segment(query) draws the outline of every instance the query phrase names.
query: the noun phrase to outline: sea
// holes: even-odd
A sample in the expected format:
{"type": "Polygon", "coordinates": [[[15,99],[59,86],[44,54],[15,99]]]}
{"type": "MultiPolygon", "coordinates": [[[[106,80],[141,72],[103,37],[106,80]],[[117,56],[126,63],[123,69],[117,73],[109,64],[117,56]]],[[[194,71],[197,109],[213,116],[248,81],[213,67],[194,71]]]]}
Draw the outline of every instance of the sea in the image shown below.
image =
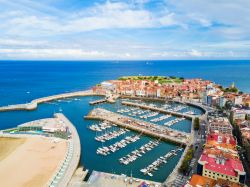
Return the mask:
{"type": "MultiPolygon", "coordinates": [[[[180,61],[0,61],[0,106],[12,104],[25,103],[37,98],[56,94],[89,89],[93,86],[105,80],[116,79],[121,76],[136,75],[151,75],[174,76],[189,78],[199,78],[211,80],[226,87],[234,83],[241,91],[250,92],[250,61],[244,60],[233,61],[215,60],[203,61],[185,60],[180,61]]],[[[151,138],[144,136],[139,141],[116,153],[105,157],[96,154],[96,149],[103,144],[94,140],[96,133],[86,128],[91,124],[100,122],[85,120],[83,118],[89,111],[98,106],[90,106],[89,102],[100,98],[96,96],[94,97],[82,97],[51,102],[40,104],[36,110],[32,111],[22,111],[0,112],[0,129],[5,129],[14,127],[25,122],[42,118],[52,117],[55,112],[61,112],[70,119],[77,129],[81,140],[81,145],[82,151],[80,164],[91,171],[94,170],[120,174],[132,175],[136,177],[162,182],[171,172],[177,163],[182,153],[180,153],[159,170],[155,172],[153,178],[143,175],[139,170],[146,166],[175,147],[175,145],[163,142],[156,148],[140,159],[126,166],[120,164],[118,159],[151,140],[151,138]]],[[[173,128],[179,130],[190,131],[191,122],[185,121],[173,128]]],[[[119,103],[115,105],[109,104],[101,104],[100,106],[114,111],[120,107],[119,103]]],[[[114,143],[123,137],[118,137],[118,139],[112,140],[109,144],[114,143]]],[[[134,133],[129,131],[128,135],[134,133]]]]}

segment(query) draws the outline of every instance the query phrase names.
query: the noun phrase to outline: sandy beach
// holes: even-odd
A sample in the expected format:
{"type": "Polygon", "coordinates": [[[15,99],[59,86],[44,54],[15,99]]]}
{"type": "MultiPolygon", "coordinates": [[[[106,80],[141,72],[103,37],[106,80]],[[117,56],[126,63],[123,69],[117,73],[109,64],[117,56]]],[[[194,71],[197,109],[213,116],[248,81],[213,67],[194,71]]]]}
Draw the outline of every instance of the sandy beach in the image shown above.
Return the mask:
{"type": "Polygon", "coordinates": [[[23,187],[28,187],[35,186],[37,187],[46,185],[48,181],[54,173],[62,160],[63,160],[66,154],[67,148],[67,141],[59,139],[59,142],[53,142],[53,139],[42,137],[30,137],[26,138],[15,139],[9,138],[0,138],[0,150],[6,150],[4,151],[0,151],[0,186],[23,187]]]}

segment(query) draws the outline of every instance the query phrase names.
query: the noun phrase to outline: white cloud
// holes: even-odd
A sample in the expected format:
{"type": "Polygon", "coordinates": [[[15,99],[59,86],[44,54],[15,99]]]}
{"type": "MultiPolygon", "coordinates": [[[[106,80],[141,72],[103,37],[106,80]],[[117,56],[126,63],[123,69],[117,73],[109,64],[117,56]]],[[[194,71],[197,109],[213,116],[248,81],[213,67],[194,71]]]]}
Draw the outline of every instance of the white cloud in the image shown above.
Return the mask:
{"type": "Polygon", "coordinates": [[[72,58],[81,59],[133,59],[138,58],[144,59],[185,58],[236,57],[249,57],[250,44],[250,11],[250,3],[243,0],[230,1],[222,0],[218,1],[204,0],[200,1],[196,0],[168,0],[157,7],[149,7],[145,6],[150,0],[107,1],[103,3],[94,3],[87,8],[85,7],[68,12],[62,9],[53,7],[41,1],[33,1],[23,0],[17,1],[0,0],[0,32],[1,36],[0,43],[0,58],[64,58],[68,59],[72,58]]]}
{"type": "Polygon", "coordinates": [[[193,49],[190,51],[186,53],[188,54],[195,57],[202,57],[203,55],[203,53],[197,50],[193,49]]]}

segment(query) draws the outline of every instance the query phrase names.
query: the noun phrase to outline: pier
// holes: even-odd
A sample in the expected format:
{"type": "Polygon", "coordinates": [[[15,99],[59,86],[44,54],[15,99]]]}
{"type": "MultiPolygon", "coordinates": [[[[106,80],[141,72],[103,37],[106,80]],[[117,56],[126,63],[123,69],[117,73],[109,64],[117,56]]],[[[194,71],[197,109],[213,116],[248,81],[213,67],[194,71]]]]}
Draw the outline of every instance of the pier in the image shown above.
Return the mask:
{"type": "Polygon", "coordinates": [[[121,103],[124,105],[130,106],[137,107],[148,110],[149,108],[149,110],[159,112],[164,114],[168,114],[179,117],[184,117],[191,120],[194,119],[192,118],[196,116],[188,114],[187,114],[171,111],[166,110],[159,108],[158,108],[151,106],[150,106],[136,103],[124,101],[121,103]]]}
{"type": "Polygon", "coordinates": [[[101,100],[97,100],[89,102],[90,105],[93,105],[102,103],[107,102],[107,99],[99,99],[101,100]]]}
{"type": "Polygon", "coordinates": [[[36,109],[38,104],[47,102],[55,100],[68,98],[75,97],[86,96],[101,95],[95,93],[91,90],[85,90],[87,91],[82,91],[67,93],[50,96],[37,99],[33,100],[29,103],[21,104],[11,105],[0,107],[0,112],[6,111],[21,110],[34,110],[36,109]]]}
{"type": "Polygon", "coordinates": [[[96,108],[90,112],[88,116],[85,116],[85,119],[104,120],[108,121],[112,123],[116,124],[121,127],[124,128],[139,132],[164,141],[171,142],[177,144],[185,145],[189,142],[190,136],[190,134],[169,128],[161,126],[151,123],[143,121],[133,118],[121,115],[104,109],[98,108],[96,108]]]}

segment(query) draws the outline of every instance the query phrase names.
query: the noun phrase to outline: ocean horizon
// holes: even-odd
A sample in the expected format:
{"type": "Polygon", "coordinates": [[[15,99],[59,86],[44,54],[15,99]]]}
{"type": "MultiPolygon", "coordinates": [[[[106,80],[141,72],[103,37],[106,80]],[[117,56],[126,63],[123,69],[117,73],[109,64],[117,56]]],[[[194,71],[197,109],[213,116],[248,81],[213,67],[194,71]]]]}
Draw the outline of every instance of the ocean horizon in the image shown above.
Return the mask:
{"type": "Polygon", "coordinates": [[[188,78],[199,78],[211,80],[225,87],[229,86],[234,82],[239,89],[244,92],[250,92],[250,81],[247,72],[250,72],[250,60],[158,60],[122,61],[118,60],[106,61],[108,60],[100,61],[72,61],[58,60],[54,61],[20,60],[0,60],[0,86],[0,95],[2,99],[0,101],[0,106],[5,106],[5,105],[29,102],[34,99],[46,96],[63,93],[88,89],[97,84],[105,80],[116,79],[121,76],[132,75],[153,75],[174,76],[188,78]]]}

